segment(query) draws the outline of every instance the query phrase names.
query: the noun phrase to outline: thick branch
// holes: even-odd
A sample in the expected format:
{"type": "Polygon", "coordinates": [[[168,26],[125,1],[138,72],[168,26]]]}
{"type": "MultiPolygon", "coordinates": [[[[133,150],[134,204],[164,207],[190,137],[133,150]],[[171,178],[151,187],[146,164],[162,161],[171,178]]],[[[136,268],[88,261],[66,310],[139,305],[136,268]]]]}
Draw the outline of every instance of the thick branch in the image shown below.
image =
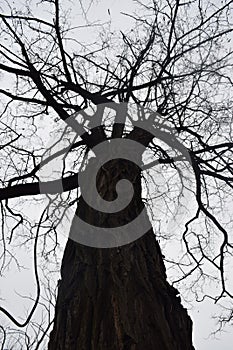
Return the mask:
{"type": "Polygon", "coordinates": [[[30,71],[26,71],[26,70],[19,69],[5,65],[0,63],[0,69],[10,73],[13,73],[20,76],[26,76],[30,77],[30,71]]]}
{"type": "Polygon", "coordinates": [[[29,196],[41,194],[52,194],[61,193],[72,190],[78,187],[78,174],[68,177],[61,179],[45,182],[41,182],[22,184],[12,186],[0,189],[0,200],[3,200],[12,198],[16,198],[24,196],[29,196]]]}

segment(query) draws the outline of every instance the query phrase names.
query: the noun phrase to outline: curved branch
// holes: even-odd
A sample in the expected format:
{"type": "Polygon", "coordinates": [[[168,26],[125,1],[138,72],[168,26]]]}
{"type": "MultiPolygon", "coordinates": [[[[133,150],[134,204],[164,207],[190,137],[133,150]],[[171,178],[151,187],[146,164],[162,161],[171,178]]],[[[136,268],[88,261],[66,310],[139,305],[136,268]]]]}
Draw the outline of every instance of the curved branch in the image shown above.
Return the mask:
{"type": "Polygon", "coordinates": [[[39,230],[42,223],[43,218],[46,211],[47,211],[49,204],[50,206],[50,201],[49,203],[43,211],[39,221],[37,229],[35,238],[34,251],[34,270],[36,282],[37,290],[37,294],[35,302],[25,322],[21,323],[16,320],[6,309],[0,306],[0,311],[6,315],[15,325],[22,328],[26,326],[28,324],[32,317],[37,307],[39,301],[40,295],[40,284],[38,271],[37,264],[37,246],[39,234],[39,230]]]}

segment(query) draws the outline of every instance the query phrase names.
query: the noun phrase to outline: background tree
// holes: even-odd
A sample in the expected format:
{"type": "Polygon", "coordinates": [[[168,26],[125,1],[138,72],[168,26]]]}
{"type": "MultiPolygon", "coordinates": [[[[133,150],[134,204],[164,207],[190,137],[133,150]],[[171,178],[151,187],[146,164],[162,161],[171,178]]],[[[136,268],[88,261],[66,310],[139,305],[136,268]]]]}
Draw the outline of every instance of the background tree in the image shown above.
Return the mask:
{"type": "MultiPolygon", "coordinates": [[[[4,1],[1,16],[1,68],[3,85],[0,91],[2,96],[1,127],[1,201],[2,231],[1,274],[14,264],[21,265],[13,250],[18,246],[33,244],[34,268],[37,290],[32,307],[22,321],[2,306],[0,310],[17,328],[2,327],[3,346],[36,349],[48,342],[49,329],[53,326],[48,349],[154,349],[155,344],[160,349],[192,349],[191,322],[186,311],[181,305],[177,290],[167,283],[163,259],[167,263],[173,282],[180,286],[183,280],[198,300],[208,297],[217,302],[233,298],[228,283],[229,263],[232,253],[230,199],[232,188],[232,49],[230,45],[230,34],[232,30],[232,1],[213,2],[205,1],[136,1],[136,12],[124,14],[132,24],[131,29],[119,33],[112,30],[111,21],[104,24],[88,22],[88,10],[94,5],[92,0],[85,8],[80,0],[78,11],[85,19],[85,25],[72,21],[72,13],[65,3],[52,0],[36,3],[28,1],[18,8],[4,1]],[[54,324],[51,309],[54,305],[54,290],[47,271],[55,263],[59,248],[59,233],[66,229],[64,224],[68,208],[77,206],[76,215],[95,226],[116,227],[131,221],[142,209],[145,203],[153,216],[156,235],[162,245],[182,241],[182,251],[175,256],[164,246],[164,257],[151,229],[135,242],[118,248],[100,249],[83,246],[69,239],[64,252],[57,298],[54,324]],[[134,196],[129,206],[117,215],[107,215],[94,211],[85,202],[78,191],[78,174],[89,161],[89,154],[95,145],[116,138],[123,138],[143,144],[147,150],[143,155],[147,161],[143,172],[131,162],[118,159],[101,168],[97,178],[97,186],[104,199],[110,201],[116,198],[116,182],[125,177],[134,184],[134,196]],[[156,195],[170,210],[174,203],[185,210],[186,203],[181,197],[185,192],[189,201],[195,198],[195,203],[190,209],[192,216],[176,232],[168,232],[165,223],[156,219],[156,195]],[[150,120],[152,130],[158,129],[171,136],[166,145],[138,126],[133,126],[126,117],[125,123],[116,123],[119,103],[134,103],[139,109],[153,111],[140,119],[150,120]],[[46,182],[40,171],[61,155],[62,159],[61,171],[50,175],[55,178],[46,182]],[[71,129],[75,132],[72,141],[67,137],[67,147],[55,152],[56,146],[64,137],[72,134],[71,129]],[[189,161],[172,144],[173,137],[177,137],[182,148],[188,150],[189,161]],[[116,119],[106,116],[100,106],[108,103],[116,119]],[[32,315],[38,308],[42,308],[42,321],[38,325],[32,315]],[[161,187],[155,181],[160,173],[167,187],[161,187]],[[45,277],[41,288],[39,266],[43,267],[45,277]],[[36,209],[36,213],[25,212],[29,204],[36,209]],[[62,194],[57,178],[63,176],[62,194]],[[93,128],[98,117],[103,125],[93,128]],[[84,27],[86,31],[86,43],[81,32],[84,27]],[[74,113],[83,115],[81,119],[72,117],[74,113]],[[40,209],[42,213],[40,217],[33,217],[40,209]],[[27,331],[31,334],[33,329],[35,335],[29,338],[27,331]],[[218,287],[213,294],[213,285],[218,287]]],[[[232,312],[222,317],[220,321],[231,320],[232,312]]]]}

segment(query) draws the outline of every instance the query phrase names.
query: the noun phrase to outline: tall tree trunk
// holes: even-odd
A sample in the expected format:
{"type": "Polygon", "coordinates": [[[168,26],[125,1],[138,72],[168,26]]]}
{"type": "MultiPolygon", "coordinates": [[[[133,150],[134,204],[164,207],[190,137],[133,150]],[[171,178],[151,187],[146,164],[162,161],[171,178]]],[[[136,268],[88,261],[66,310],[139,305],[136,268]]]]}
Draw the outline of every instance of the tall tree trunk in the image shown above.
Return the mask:
{"type": "MultiPolygon", "coordinates": [[[[176,289],[169,285],[166,279],[166,274],[161,252],[152,229],[151,229],[141,237],[132,243],[117,248],[105,249],[87,247],[69,239],[66,246],[63,259],[56,307],[54,328],[50,335],[49,350],[161,350],[189,350],[194,349],[192,345],[192,323],[186,311],[182,306],[176,289]]],[[[110,227],[122,225],[136,217],[143,207],[141,196],[141,178],[140,169],[134,164],[128,161],[119,159],[110,162],[98,173],[97,186],[103,198],[109,200],[116,198],[115,186],[119,179],[128,178],[134,185],[134,196],[129,206],[117,214],[107,214],[94,212],[80,197],[77,213],[82,219],[96,226],[110,227]]]]}

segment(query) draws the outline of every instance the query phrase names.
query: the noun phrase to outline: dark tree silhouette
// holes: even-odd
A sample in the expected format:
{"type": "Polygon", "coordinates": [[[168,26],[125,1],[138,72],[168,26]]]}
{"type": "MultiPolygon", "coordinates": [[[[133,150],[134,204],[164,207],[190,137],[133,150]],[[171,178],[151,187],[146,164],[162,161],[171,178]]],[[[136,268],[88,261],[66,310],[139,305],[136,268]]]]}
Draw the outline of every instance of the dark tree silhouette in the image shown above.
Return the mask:
{"type": "MultiPolygon", "coordinates": [[[[208,297],[217,302],[232,297],[228,284],[229,260],[233,252],[233,242],[229,233],[232,228],[232,219],[229,210],[233,179],[232,154],[232,51],[230,37],[232,30],[232,1],[226,2],[164,0],[158,1],[135,1],[135,12],[121,15],[132,24],[130,29],[119,32],[112,30],[110,19],[107,23],[91,22],[88,18],[88,11],[95,7],[94,1],[69,8],[69,3],[53,0],[42,0],[37,3],[26,1],[24,5],[13,5],[3,0],[0,17],[1,21],[0,68],[2,76],[0,133],[1,169],[1,275],[15,263],[19,265],[14,249],[18,245],[33,246],[34,268],[37,291],[36,297],[28,297],[33,305],[25,318],[21,319],[0,305],[3,318],[15,326],[1,326],[2,348],[65,350],[85,349],[192,350],[192,323],[176,289],[167,279],[164,261],[173,272],[173,282],[180,286],[183,280],[199,300],[208,297]],[[128,238],[128,244],[116,244],[111,248],[82,245],[78,237],[87,237],[75,220],[79,218],[93,227],[101,227],[108,231],[113,227],[123,227],[134,220],[147,206],[152,219],[157,217],[152,196],[161,196],[159,203],[165,203],[167,218],[173,206],[181,208],[185,213],[188,203],[183,201],[184,193],[188,194],[188,201],[196,200],[179,232],[164,232],[165,223],[155,227],[155,235],[147,215],[136,225],[142,235],[135,240],[128,238]],[[100,162],[94,149],[103,143],[114,144],[114,139],[141,144],[141,154],[137,148],[130,150],[131,160],[117,157],[100,166],[95,185],[101,197],[109,203],[117,199],[117,183],[124,178],[133,184],[134,193],[130,204],[116,213],[93,210],[79,190],[79,180],[85,166],[100,162]],[[64,252],[55,306],[54,302],[56,290],[51,284],[48,266],[56,261],[60,232],[67,229],[66,214],[71,207],[75,207],[75,214],[64,252]],[[183,243],[183,252],[175,259],[167,253],[162,255],[159,243],[174,239],[183,243]],[[161,173],[167,188],[163,192],[156,181],[161,173]],[[33,315],[39,307],[43,309],[42,319],[39,323],[33,315]],[[41,171],[46,167],[53,170],[50,178],[43,178],[41,171]],[[30,220],[30,215],[25,213],[30,206],[35,209],[36,219],[30,220]],[[206,286],[215,282],[218,288],[216,294],[206,286]],[[61,167],[54,171],[53,162],[60,158],[61,167]],[[55,147],[66,139],[66,145],[60,149],[55,147]],[[72,18],[75,8],[80,16],[72,18]],[[145,164],[140,168],[134,158],[145,164]],[[36,211],[42,211],[39,219],[36,211]]],[[[230,310],[220,321],[231,320],[232,314],[230,310]]],[[[94,194],[90,175],[89,194],[94,194]]],[[[106,12],[111,18],[111,7],[106,12]]]]}

